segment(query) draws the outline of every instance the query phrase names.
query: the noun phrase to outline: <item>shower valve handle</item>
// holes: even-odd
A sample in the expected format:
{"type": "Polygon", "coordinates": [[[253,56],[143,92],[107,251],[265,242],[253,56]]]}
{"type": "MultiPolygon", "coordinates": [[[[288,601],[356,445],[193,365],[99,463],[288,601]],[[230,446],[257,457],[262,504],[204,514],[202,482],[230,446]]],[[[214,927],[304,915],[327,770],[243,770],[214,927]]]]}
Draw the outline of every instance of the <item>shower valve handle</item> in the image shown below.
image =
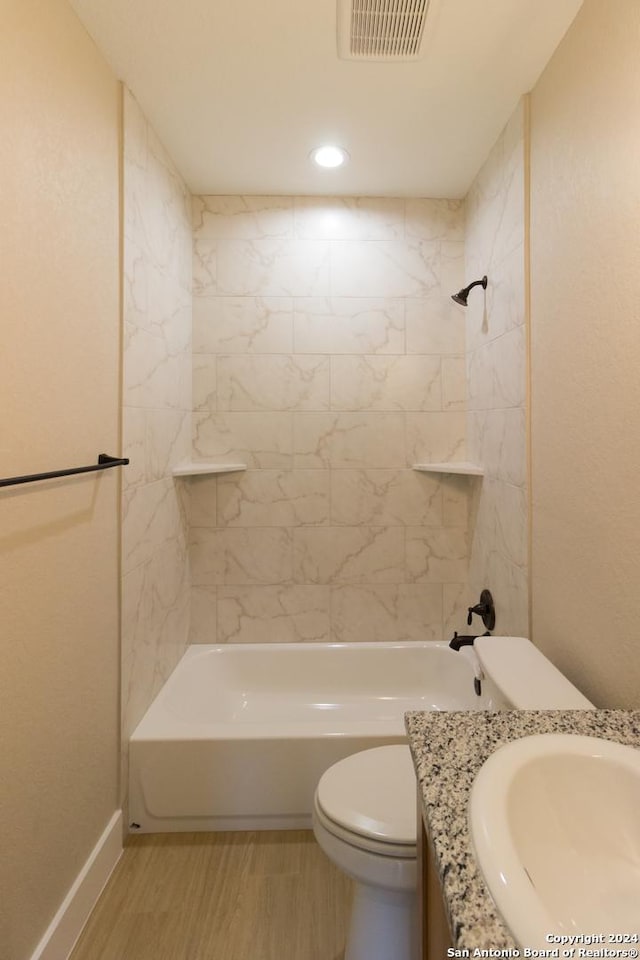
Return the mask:
{"type": "Polygon", "coordinates": [[[481,592],[480,602],[474,606],[468,608],[467,625],[472,625],[472,619],[474,614],[480,616],[487,630],[492,630],[495,626],[495,610],[492,596],[489,590],[485,589],[481,592]]]}

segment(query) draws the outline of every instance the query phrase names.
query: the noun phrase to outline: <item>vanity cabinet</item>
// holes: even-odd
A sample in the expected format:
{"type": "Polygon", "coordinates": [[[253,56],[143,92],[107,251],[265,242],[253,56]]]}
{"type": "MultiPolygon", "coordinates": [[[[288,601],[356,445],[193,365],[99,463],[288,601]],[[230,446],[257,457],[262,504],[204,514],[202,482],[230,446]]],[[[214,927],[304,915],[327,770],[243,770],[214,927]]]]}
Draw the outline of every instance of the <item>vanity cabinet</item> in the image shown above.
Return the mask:
{"type": "Polygon", "coordinates": [[[439,879],[435,864],[434,855],[429,840],[422,813],[422,800],[418,796],[418,822],[420,826],[417,847],[417,868],[418,926],[419,960],[444,960],[447,955],[447,949],[452,946],[452,942],[439,879]]]}

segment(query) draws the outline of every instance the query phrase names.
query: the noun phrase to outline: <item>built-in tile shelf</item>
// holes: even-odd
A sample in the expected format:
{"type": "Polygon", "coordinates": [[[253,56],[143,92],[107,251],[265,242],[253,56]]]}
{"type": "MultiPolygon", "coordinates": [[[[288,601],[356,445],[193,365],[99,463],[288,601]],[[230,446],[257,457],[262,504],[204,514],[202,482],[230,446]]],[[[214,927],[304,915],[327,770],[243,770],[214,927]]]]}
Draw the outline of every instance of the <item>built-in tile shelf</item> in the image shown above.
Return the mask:
{"type": "Polygon", "coordinates": [[[202,462],[190,462],[180,464],[173,468],[172,473],[174,477],[183,477],[220,474],[245,471],[247,468],[246,464],[237,463],[221,464],[202,462]]]}
{"type": "Polygon", "coordinates": [[[430,472],[482,477],[484,473],[483,467],[477,464],[469,462],[462,461],[460,462],[421,463],[413,464],[414,470],[422,472],[430,472]]]}

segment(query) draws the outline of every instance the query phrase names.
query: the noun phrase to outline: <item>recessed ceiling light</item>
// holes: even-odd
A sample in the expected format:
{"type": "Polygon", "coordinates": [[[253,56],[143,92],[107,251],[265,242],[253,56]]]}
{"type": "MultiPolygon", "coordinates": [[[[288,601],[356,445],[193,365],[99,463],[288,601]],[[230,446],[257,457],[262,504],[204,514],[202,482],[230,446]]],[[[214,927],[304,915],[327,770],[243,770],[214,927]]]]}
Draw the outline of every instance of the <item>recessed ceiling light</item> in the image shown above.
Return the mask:
{"type": "Polygon", "coordinates": [[[335,168],[344,164],[349,158],[347,151],[340,147],[332,145],[324,145],[312,150],[311,157],[317,165],[326,168],[335,168]]]}

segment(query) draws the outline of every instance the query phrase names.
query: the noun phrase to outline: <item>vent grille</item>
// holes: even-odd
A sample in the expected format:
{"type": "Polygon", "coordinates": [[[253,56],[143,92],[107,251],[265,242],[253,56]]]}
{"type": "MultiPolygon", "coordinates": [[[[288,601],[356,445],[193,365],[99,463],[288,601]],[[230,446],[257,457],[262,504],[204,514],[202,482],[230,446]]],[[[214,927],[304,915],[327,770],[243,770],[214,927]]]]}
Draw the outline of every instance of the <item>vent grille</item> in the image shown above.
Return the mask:
{"type": "Polygon", "coordinates": [[[338,44],[340,56],[347,59],[392,60],[414,60],[418,58],[430,0],[338,0],[338,44]]]}

